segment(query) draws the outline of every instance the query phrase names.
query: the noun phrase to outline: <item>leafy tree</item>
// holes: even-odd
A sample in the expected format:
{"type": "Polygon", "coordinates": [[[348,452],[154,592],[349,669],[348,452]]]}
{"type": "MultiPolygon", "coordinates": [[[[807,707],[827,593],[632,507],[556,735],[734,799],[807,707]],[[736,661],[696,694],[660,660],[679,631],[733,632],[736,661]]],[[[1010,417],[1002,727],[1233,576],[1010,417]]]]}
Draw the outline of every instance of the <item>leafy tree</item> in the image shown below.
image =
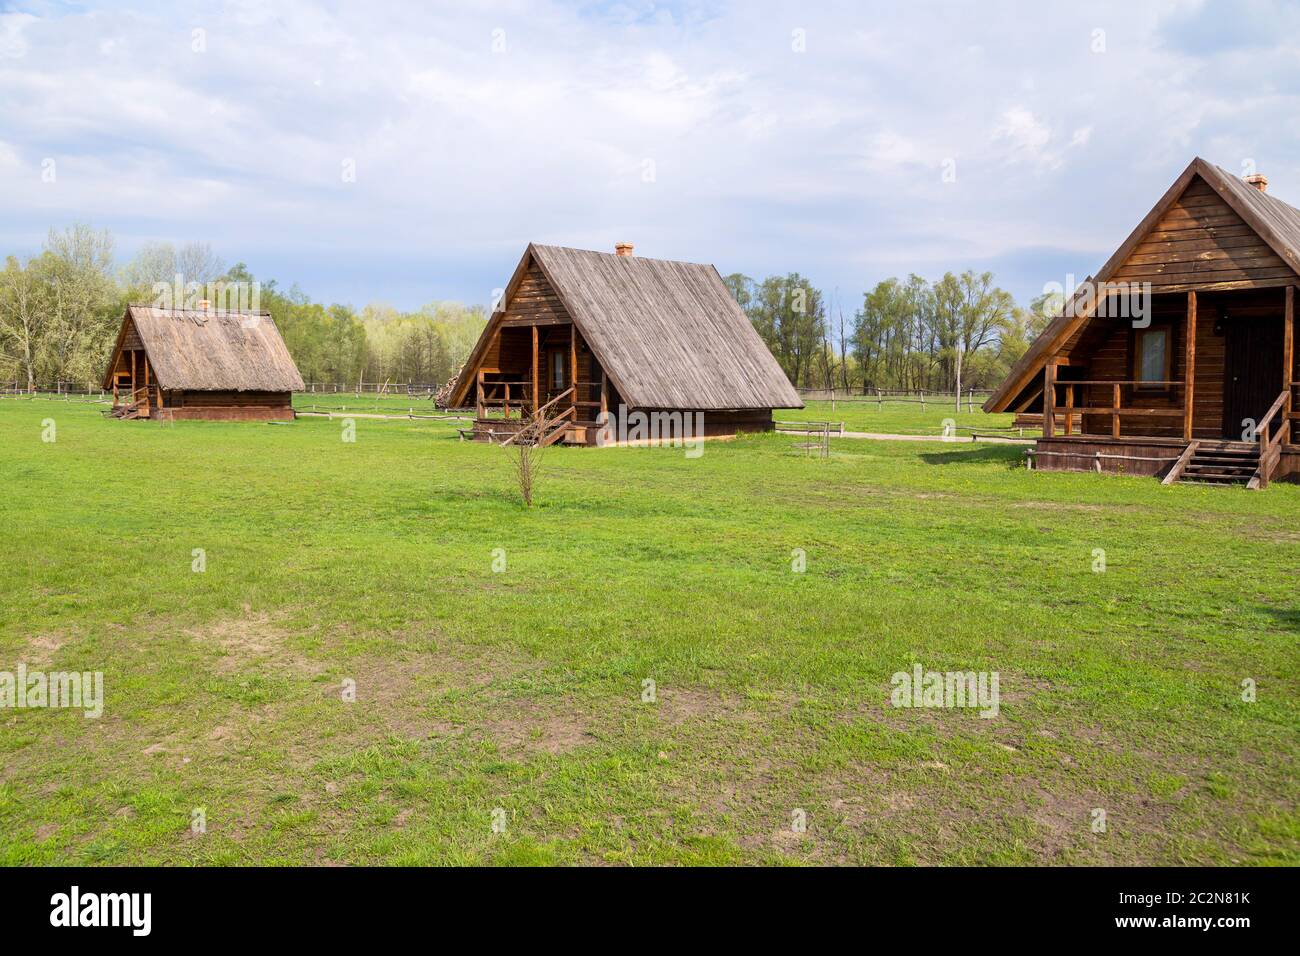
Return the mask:
{"type": "Polygon", "coordinates": [[[824,344],[825,310],[821,293],[806,279],[795,272],[784,276],[770,276],[757,285],[748,313],[757,331],[795,386],[808,384],[813,368],[813,360],[824,344]]]}

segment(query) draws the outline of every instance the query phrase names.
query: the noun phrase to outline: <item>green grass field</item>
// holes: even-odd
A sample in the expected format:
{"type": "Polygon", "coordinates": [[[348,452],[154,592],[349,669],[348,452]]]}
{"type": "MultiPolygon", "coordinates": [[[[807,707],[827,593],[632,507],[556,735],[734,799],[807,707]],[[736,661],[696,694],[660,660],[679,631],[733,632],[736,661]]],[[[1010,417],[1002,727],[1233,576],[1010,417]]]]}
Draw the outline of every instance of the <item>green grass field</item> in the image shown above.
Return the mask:
{"type": "MultiPolygon", "coordinates": [[[[958,437],[969,438],[972,429],[1019,438],[1015,432],[1008,432],[1015,416],[1010,414],[984,414],[977,405],[972,413],[964,403],[959,413],[949,404],[930,401],[923,407],[917,402],[886,402],[879,407],[875,402],[855,399],[850,401],[809,401],[805,409],[783,409],[775,411],[777,421],[799,422],[822,421],[843,422],[846,431],[928,435],[942,435],[945,421],[952,420],[958,437]]],[[[294,406],[300,411],[400,415],[413,411],[417,415],[441,414],[429,400],[405,396],[345,393],[302,393],[294,395],[294,406]]],[[[1026,430],[1024,434],[1031,437],[1037,432],[1026,430]]]]}
{"type": "Polygon", "coordinates": [[[93,404],[0,401],[0,594],[0,668],[103,671],[104,716],[45,709],[0,709],[0,864],[447,864],[451,863],[1270,864],[1300,862],[1297,802],[1300,487],[1278,484],[1261,493],[1106,476],[1026,472],[1018,446],[834,440],[831,460],[802,458],[789,434],[711,443],[697,460],[671,449],[550,449],[534,509],[521,508],[502,449],[458,441],[451,424],[356,419],[356,442],[342,442],[344,422],[310,417],[289,425],[105,421],[93,404]],[[891,707],[891,675],[914,668],[998,672],[1001,712],[891,707]],[[1257,701],[1242,700],[1244,679],[1257,683],[1257,701]]]}
{"type": "MultiPolygon", "coordinates": [[[[946,421],[951,420],[957,437],[969,438],[972,431],[1010,437],[1020,437],[1019,433],[1009,431],[1015,416],[1011,414],[985,414],[977,403],[972,413],[964,403],[959,413],[951,404],[928,402],[923,408],[919,403],[887,402],[878,407],[876,403],[855,400],[832,403],[828,401],[808,401],[805,409],[778,410],[774,416],[777,421],[804,422],[818,421],[843,422],[846,431],[895,434],[941,435],[946,421]]],[[[1027,429],[1023,435],[1030,437],[1038,433],[1027,429]]]]}

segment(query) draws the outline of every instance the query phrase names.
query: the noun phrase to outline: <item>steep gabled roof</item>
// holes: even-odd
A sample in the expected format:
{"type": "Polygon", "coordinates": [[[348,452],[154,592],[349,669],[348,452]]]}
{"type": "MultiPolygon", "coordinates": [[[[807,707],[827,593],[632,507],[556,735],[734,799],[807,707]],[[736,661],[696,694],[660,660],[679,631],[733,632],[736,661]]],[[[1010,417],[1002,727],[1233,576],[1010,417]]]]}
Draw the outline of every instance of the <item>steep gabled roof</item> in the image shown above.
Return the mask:
{"type": "Polygon", "coordinates": [[[587,344],[629,407],[675,409],[803,408],[800,397],[712,265],[618,255],[530,243],[501,301],[501,310],[494,315],[469,360],[452,402],[463,402],[473,373],[530,261],[537,263],[587,344]]]}
{"type": "Polygon", "coordinates": [[[160,388],[168,390],[207,391],[256,391],[279,392],[304,390],[304,383],[270,314],[252,311],[170,310],[134,305],[127,309],[119,339],[105,377],[105,386],[109,386],[114,362],[128,323],[133,325],[143,345],[160,388]]]}
{"type": "Polygon", "coordinates": [[[1042,370],[1048,356],[1056,353],[1092,315],[1084,303],[1089,286],[1102,287],[1122,267],[1132,252],[1153,229],[1198,176],[1220,196],[1290,268],[1300,274],[1300,210],[1254,187],[1226,170],[1197,157],[1188,166],[1100,270],[1082,285],[1074,300],[1042,332],[982,407],[987,412],[1002,412],[1042,370]]]}

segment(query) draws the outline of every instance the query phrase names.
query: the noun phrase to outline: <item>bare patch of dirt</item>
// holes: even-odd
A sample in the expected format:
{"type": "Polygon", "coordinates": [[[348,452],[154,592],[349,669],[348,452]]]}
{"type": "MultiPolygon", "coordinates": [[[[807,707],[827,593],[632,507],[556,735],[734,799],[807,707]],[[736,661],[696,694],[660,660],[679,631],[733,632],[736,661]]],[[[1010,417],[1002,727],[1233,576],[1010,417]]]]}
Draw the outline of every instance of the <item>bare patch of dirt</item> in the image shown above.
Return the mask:
{"type": "Polygon", "coordinates": [[[48,634],[32,636],[27,643],[27,662],[29,670],[49,666],[53,661],[54,655],[66,644],[67,640],[63,635],[48,634]]]}
{"type": "MultiPolygon", "coordinates": [[[[756,704],[741,697],[705,688],[675,687],[656,687],[656,702],[653,707],[662,720],[673,726],[704,720],[756,721],[764,718],[756,704]]],[[[783,711],[794,705],[792,700],[778,702],[783,711]]]]}
{"type": "Polygon", "coordinates": [[[293,673],[312,676],[323,672],[323,666],[290,646],[291,634],[267,614],[254,613],[246,605],[243,616],[219,620],[201,628],[186,630],[184,634],[206,647],[219,649],[220,653],[214,665],[217,673],[228,674],[254,667],[283,668],[293,673]]]}
{"type": "Polygon", "coordinates": [[[547,713],[536,707],[529,707],[511,715],[491,720],[478,727],[506,753],[543,753],[553,755],[562,754],[595,741],[596,737],[590,732],[588,719],[577,713],[547,713]]]}

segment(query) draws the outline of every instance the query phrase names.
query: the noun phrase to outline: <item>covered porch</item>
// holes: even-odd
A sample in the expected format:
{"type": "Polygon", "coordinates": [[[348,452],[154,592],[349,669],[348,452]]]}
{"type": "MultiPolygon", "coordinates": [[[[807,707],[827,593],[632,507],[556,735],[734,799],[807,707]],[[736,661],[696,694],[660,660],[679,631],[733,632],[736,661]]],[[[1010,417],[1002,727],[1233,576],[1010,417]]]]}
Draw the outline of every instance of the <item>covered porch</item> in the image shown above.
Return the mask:
{"type": "Polygon", "coordinates": [[[609,410],[613,388],[606,375],[572,321],[545,317],[505,319],[489,346],[474,382],[475,408],[473,438],[490,442],[507,440],[526,425],[537,421],[542,430],[541,443],[594,444],[599,415],[609,410]]]}
{"type": "Polygon", "coordinates": [[[155,409],[163,407],[163,397],[147,355],[133,326],[125,336],[121,349],[117,351],[110,374],[110,383],[113,399],[111,414],[120,418],[151,418],[155,409]]]}
{"type": "Polygon", "coordinates": [[[1128,310],[1115,308],[1113,299],[1048,358],[1034,388],[1020,398],[1015,410],[1024,414],[1038,402],[1043,436],[1030,456],[1033,466],[1045,470],[1096,470],[1162,476],[1166,482],[1193,480],[1264,487],[1272,480],[1300,473],[1300,449],[1291,441],[1295,421],[1300,417],[1295,366],[1295,286],[1287,284],[1269,288],[1199,290],[1151,294],[1147,313],[1135,319],[1128,310]]]}

